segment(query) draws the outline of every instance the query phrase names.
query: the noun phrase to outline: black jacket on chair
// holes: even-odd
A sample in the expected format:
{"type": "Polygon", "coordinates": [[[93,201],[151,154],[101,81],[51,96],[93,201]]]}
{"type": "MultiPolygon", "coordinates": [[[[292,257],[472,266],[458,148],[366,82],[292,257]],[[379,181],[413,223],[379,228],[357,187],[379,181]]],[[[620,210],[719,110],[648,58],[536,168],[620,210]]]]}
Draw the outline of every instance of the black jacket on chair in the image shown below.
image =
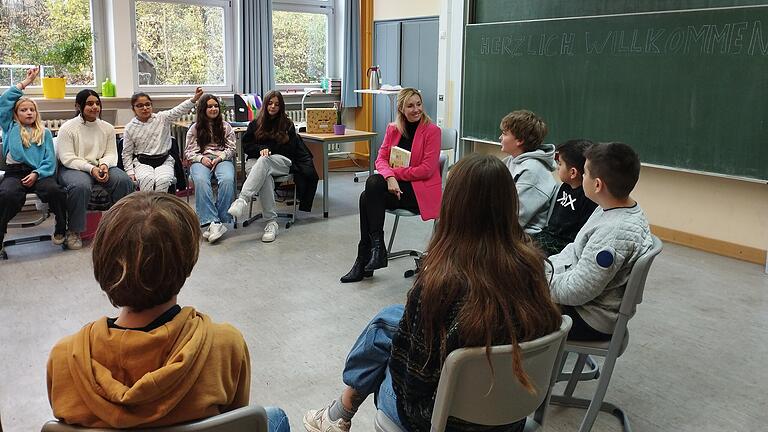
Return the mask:
{"type": "Polygon", "coordinates": [[[311,153],[302,139],[296,132],[296,128],[292,125],[288,131],[289,141],[284,144],[279,144],[273,140],[262,140],[257,143],[255,139],[256,123],[255,119],[249,123],[247,130],[242,138],[243,150],[249,159],[259,157],[261,150],[268,149],[273,154],[285,156],[291,161],[290,173],[294,175],[299,203],[299,210],[307,212],[311,211],[314,198],[316,193],[319,177],[314,167],[313,158],[311,153]]]}

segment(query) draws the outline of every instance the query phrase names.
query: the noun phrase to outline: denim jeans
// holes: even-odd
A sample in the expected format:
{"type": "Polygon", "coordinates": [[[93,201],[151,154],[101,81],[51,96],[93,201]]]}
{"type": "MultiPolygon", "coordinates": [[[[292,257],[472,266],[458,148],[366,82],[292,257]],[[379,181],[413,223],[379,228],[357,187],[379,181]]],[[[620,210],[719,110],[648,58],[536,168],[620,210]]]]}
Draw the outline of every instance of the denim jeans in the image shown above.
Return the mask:
{"type": "Polygon", "coordinates": [[[195,201],[196,211],[201,225],[206,225],[212,222],[223,223],[227,223],[231,221],[231,217],[227,212],[233,200],[235,187],[235,175],[234,164],[230,161],[225,160],[217,164],[213,173],[217,177],[218,187],[217,197],[214,204],[213,192],[211,184],[212,171],[201,163],[192,163],[190,170],[190,174],[193,180],[195,188],[195,201]]]}
{"type": "MultiPolygon", "coordinates": [[[[70,169],[62,166],[59,170],[58,177],[59,182],[66,189],[69,220],[69,230],[75,232],[83,232],[86,228],[86,214],[91,194],[91,187],[98,182],[88,173],[78,170],[70,169]]],[[[101,185],[109,192],[113,203],[134,191],[134,184],[124,171],[116,167],[110,167],[108,172],[109,180],[101,185]]]]}
{"type": "Polygon", "coordinates": [[[269,406],[264,407],[268,418],[268,432],[290,432],[290,427],[287,415],[281,408],[277,407],[269,406]]]}
{"type": "Polygon", "coordinates": [[[366,397],[371,394],[375,394],[375,403],[378,409],[382,410],[389,418],[402,427],[397,412],[397,400],[392,387],[392,380],[388,365],[391,354],[392,337],[397,330],[404,311],[404,305],[391,305],[378,312],[367,325],[351,349],[346,359],[343,374],[343,382],[354,389],[362,396],[366,397]]]}

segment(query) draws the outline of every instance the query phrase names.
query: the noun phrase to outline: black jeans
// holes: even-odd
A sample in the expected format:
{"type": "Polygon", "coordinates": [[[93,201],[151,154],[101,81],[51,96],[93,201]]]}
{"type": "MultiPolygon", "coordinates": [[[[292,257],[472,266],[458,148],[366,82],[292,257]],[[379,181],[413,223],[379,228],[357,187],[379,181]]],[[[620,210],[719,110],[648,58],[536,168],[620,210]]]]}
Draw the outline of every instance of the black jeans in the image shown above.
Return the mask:
{"type": "Polygon", "coordinates": [[[579,341],[607,341],[611,339],[612,335],[610,334],[603,333],[593,328],[581,318],[574,306],[560,305],[562,314],[570,316],[573,322],[572,327],[567,337],[568,340],[579,341]]]}
{"type": "Polygon", "coordinates": [[[402,192],[399,200],[396,196],[388,191],[386,179],[381,174],[374,174],[367,179],[364,191],[361,193],[359,202],[360,216],[360,226],[361,242],[366,245],[370,240],[370,235],[379,233],[383,231],[385,216],[385,210],[405,209],[417,214],[419,213],[418,204],[410,182],[402,181],[397,181],[402,192]]]}
{"type": "Polygon", "coordinates": [[[21,180],[33,171],[30,167],[20,164],[8,165],[4,178],[0,184],[0,239],[4,237],[9,221],[23,208],[27,193],[36,193],[41,200],[49,204],[49,208],[55,214],[56,222],[54,233],[59,234],[64,234],[67,227],[66,198],[66,192],[57,182],[54,176],[39,179],[29,188],[22,185],[21,180]]]}

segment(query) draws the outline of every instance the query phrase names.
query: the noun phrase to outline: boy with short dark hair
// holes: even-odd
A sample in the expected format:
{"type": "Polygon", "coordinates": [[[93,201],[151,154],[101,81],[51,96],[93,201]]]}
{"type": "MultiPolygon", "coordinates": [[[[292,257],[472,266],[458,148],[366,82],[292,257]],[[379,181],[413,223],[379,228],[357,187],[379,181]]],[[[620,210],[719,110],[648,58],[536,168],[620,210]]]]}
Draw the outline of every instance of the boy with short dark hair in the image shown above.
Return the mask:
{"type": "Polygon", "coordinates": [[[499,126],[503,134],[499,137],[502,152],[509,154],[503,161],[509,169],[515,182],[519,200],[518,219],[525,232],[529,234],[538,233],[546,224],[550,201],[557,185],[551,173],[555,169],[554,158],[554,144],[543,144],[543,140],[547,133],[547,127],[543,120],[531,111],[519,110],[510,113],[503,118],[499,126]]]}
{"type": "Polygon", "coordinates": [[[585,158],[585,151],[594,143],[588,140],[576,139],[567,141],[557,147],[555,158],[558,167],[557,174],[562,183],[552,204],[552,208],[547,225],[538,233],[532,235],[533,239],[548,256],[559,253],[568,244],[573,242],[578,232],[598,205],[585,196],[582,186],[585,158]]]}
{"type": "Polygon", "coordinates": [[[561,253],[550,257],[553,269],[550,291],[555,301],[560,304],[564,313],[572,317],[574,325],[568,337],[572,340],[607,340],[611,337],[629,275],[637,259],[652,247],[652,238],[646,217],[637,203],[629,196],[639,178],[640,161],[634,150],[625,143],[606,143],[592,145],[586,152],[583,181],[584,195],[599,205],[578,233],[574,242],[566,246],[561,253]]]}

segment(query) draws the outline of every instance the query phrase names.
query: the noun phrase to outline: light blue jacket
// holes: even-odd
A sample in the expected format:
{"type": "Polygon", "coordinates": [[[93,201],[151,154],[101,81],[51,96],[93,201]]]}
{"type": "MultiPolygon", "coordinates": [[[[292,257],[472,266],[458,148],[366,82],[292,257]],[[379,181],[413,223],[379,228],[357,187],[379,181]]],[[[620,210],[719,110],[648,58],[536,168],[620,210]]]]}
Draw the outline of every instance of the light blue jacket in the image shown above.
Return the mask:
{"type": "Polygon", "coordinates": [[[3,132],[2,147],[2,156],[5,161],[9,153],[12,159],[30,166],[38,175],[40,179],[54,175],[57,159],[50,130],[45,129],[42,146],[32,142],[28,148],[23,147],[20,131],[21,125],[13,117],[15,104],[23,95],[22,91],[13,86],[0,96],[0,128],[3,132]]]}

